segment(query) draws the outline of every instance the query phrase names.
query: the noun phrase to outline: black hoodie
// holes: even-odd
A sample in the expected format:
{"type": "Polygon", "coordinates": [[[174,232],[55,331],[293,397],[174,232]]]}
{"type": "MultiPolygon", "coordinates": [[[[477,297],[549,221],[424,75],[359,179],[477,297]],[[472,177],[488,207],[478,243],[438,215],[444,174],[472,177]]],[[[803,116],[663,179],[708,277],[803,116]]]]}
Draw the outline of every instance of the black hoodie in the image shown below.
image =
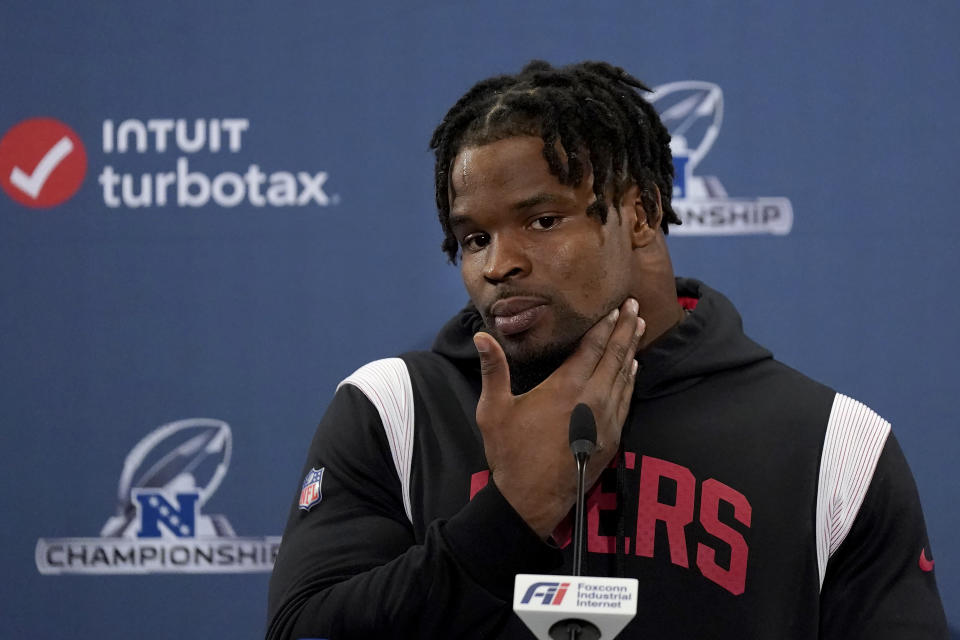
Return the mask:
{"type": "MultiPolygon", "coordinates": [[[[689,313],[682,322],[638,355],[639,371],[619,454],[588,495],[586,575],[622,575],[639,578],[639,612],[619,638],[947,638],[945,621],[932,571],[932,556],[913,479],[887,423],[868,408],[788,368],[743,334],[739,315],[727,299],[696,280],[677,279],[678,293],[689,313]]],[[[270,584],[268,638],[532,638],[510,608],[515,573],[570,573],[569,526],[561,525],[547,543],[540,540],[491,484],[474,415],[480,391],[479,361],[471,337],[484,326],[470,305],[443,327],[432,350],[368,364],[342,382],[313,439],[270,584]]]]}

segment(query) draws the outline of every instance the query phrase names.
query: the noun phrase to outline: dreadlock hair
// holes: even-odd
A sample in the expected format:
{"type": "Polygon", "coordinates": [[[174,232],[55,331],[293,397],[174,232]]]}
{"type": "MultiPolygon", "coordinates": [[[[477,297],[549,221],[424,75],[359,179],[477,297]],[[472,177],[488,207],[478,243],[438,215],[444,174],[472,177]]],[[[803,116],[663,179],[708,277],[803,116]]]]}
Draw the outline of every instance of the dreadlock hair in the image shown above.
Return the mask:
{"type": "Polygon", "coordinates": [[[435,151],[435,197],[444,237],[442,247],[452,263],[457,263],[458,243],[450,227],[449,170],[456,156],[465,146],[477,146],[516,136],[540,136],[544,142],[543,155],[551,171],[563,184],[578,186],[582,180],[585,165],[592,169],[595,200],[586,211],[605,225],[607,214],[606,194],[611,193],[616,205],[631,182],[640,186],[642,206],[649,215],[657,209],[656,189],[660,193],[663,212],[661,227],[666,235],[668,224],[681,224],[671,205],[674,170],[669,146],[670,136],[653,107],[637,91],[652,91],[621,68],[602,62],[589,61],[557,68],[539,59],[527,64],[519,74],[496,76],[477,83],[451,108],[432,135],[429,147],[435,151]],[[558,152],[558,145],[567,154],[565,163],[558,152]]]}

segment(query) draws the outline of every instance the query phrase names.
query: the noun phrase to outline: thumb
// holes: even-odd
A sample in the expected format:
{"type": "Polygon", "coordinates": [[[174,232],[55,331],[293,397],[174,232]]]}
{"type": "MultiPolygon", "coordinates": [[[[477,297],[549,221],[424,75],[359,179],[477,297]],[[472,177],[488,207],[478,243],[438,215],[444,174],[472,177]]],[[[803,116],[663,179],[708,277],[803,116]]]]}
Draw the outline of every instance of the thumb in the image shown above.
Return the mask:
{"type": "Polygon", "coordinates": [[[505,355],[499,343],[491,336],[484,332],[478,332],[473,337],[474,343],[479,355],[480,363],[482,388],[480,400],[481,404],[496,402],[506,396],[511,395],[509,370],[505,355]]]}

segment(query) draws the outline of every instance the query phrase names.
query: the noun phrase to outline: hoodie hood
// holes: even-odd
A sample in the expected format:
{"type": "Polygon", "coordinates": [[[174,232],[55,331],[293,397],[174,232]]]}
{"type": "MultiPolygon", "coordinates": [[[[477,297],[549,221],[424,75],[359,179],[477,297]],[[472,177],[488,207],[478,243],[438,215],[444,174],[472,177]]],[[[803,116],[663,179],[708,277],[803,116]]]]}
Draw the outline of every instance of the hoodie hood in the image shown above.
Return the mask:
{"type": "MultiPolygon", "coordinates": [[[[639,365],[634,395],[639,398],[653,398],[677,392],[690,387],[709,374],[739,367],[772,357],[772,353],[751,340],[742,332],[742,320],[733,305],[725,296],[694,279],[676,278],[678,297],[692,300],[684,307],[693,308],[682,321],[637,355],[639,365]]],[[[484,329],[482,318],[473,305],[469,304],[442,327],[431,350],[456,362],[460,366],[479,370],[479,359],[472,338],[475,333],[484,329]]]]}

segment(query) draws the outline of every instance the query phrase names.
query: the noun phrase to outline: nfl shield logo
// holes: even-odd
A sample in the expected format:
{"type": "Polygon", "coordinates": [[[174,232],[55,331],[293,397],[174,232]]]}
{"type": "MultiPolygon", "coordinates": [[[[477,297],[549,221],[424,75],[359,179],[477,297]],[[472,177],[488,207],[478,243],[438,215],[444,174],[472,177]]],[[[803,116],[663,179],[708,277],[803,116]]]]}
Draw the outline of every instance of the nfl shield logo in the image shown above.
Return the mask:
{"type": "Polygon", "coordinates": [[[320,491],[324,468],[316,469],[314,468],[309,471],[304,480],[300,495],[299,508],[308,511],[323,498],[320,491]]]}

